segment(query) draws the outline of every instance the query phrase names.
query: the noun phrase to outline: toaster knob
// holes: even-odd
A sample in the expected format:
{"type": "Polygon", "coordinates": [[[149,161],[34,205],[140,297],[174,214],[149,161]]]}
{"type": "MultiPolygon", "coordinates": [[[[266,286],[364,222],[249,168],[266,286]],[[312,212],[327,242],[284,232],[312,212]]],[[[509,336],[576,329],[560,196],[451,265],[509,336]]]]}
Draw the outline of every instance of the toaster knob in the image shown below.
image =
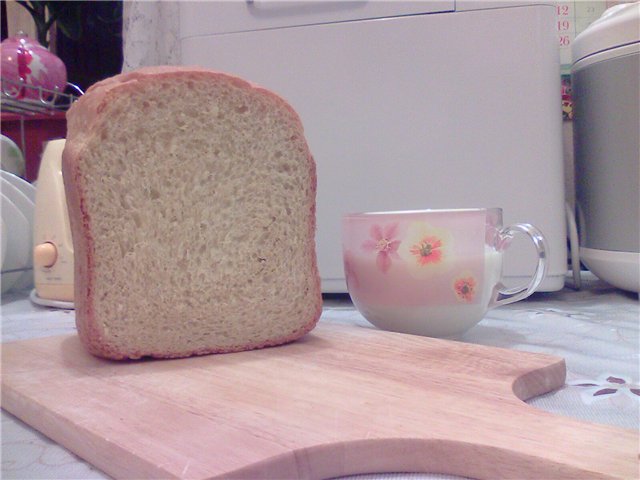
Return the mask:
{"type": "Polygon", "coordinates": [[[48,268],[53,266],[57,260],[58,254],[56,246],[50,242],[47,242],[36,245],[34,249],[34,265],[37,267],[41,267],[48,268]]]}

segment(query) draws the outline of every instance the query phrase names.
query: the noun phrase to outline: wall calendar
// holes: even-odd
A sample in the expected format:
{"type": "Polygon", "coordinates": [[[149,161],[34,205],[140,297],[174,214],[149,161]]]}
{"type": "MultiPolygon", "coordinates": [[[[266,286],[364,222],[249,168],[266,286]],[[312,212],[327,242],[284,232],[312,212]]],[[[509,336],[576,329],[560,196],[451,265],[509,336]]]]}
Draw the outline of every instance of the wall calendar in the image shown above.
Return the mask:
{"type": "Polygon", "coordinates": [[[571,120],[573,116],[573,108],[571,96],[571,80],[570,76],[572,59],[571,50],[574,39],[580,33],[601,16],[607,9],[619,4],[628,2],[624,1],[602,0],[598,1],[584,0],[559,0],[555,2],[556,8],[556,24],[560,54],[562,82],[562,110],[564,120],[571,120]]]}
{"type": "Polygon", "coordinates": [[[571,46],[575,37],[594,21],[598,19],[607,9],[618,4],[627,3],[624,1],[615,1],[603,0],[599,1],[579,0],[560,0],[555,2],[556,8],[558,38],[560,50],[560,57],[563,75],[570,72],[571,62],[571,46]]]}

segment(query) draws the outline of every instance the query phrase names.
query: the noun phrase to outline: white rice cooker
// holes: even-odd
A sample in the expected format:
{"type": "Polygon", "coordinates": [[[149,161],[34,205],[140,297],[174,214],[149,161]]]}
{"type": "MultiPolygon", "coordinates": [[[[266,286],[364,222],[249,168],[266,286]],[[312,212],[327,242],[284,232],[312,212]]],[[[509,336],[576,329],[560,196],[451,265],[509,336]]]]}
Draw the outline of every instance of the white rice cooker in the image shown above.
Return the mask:
{"type": "Polygon", "coordinates": [[[576,177],[576,203],[580,248],[580,260],[599,278],[619,288],[636,292],[640,291],[640,118],[640,3],[636,2],[610,8],[575,39],[573,46],[572,85],[574,105],[574,138],[576,177]]]}

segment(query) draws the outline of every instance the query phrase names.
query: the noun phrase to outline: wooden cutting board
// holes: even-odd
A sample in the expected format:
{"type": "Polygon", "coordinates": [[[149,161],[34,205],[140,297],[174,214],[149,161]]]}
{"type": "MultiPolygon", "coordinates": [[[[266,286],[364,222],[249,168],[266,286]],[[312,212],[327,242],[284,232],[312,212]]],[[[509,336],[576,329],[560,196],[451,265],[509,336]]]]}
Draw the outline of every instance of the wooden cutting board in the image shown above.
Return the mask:
{"type": "Polygon", "coordinates": [[[87,354],[76,336],[51,337],[2,345],[2,407],[112,476],[120,478],[322,478],[368,472],[437,472],[478,478],[528,478],[543,479],[638,478],[638,436],[636,432],[581,422],[539,411],[521,401],[563,386],[566,373],[562,358],[392,333],[373,329],[323,322],[310,334],[291,345],[255,351],[176,360],[106,361],[87,354]]]}

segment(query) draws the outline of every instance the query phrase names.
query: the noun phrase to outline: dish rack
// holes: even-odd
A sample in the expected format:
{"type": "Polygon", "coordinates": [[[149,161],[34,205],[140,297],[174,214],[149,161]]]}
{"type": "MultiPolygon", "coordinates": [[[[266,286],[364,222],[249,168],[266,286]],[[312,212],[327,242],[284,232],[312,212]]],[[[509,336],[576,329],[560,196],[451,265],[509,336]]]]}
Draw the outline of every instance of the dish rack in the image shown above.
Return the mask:
{"type": "Polygon", "coordinates": [[[59,90],[51,90],[26,84],[23,82],[5,78],[1,78],[1,90],[0,103],[2,112],[12,113],[29,116],[39,114],[48,114],[52,115],[56,112],[66,110],[84,93],[78,86],[68,82],[65,91],[72,91],[75,93],[66,93],[59,90]]]}
{"type": "Polygon", "coordinates": [[[18,145],[25,159],[25,169],[24,178],[30,182],[36,181],[38,173],[40,160],[44,143],[54,138],[65,137],[66,131],[65,113],[71,106],[84,92],[75,85],[68,83],[64,91],[58,89],[52,90],[33,86],[20,81],[0,76],[0,102],[2,117],[2,134],[8,137],[18,145]]]}

